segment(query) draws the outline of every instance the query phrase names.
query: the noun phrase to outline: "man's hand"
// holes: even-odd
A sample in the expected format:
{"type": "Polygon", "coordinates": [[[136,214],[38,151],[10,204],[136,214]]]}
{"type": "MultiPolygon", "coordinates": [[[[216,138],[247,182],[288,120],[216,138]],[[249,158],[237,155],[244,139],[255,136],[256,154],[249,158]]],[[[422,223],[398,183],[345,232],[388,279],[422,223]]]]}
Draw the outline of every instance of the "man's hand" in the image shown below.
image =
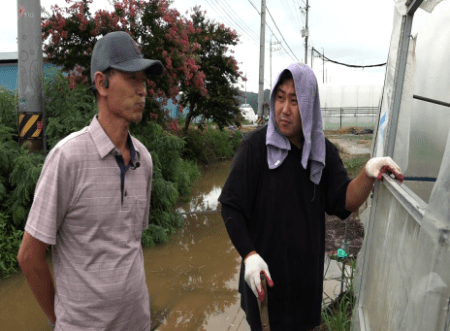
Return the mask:
{"type": "Polygon", "coordinates": [[[402,182],[404,178],[402,174],[399,166],[393,161],[391,157],[374,157],[368,161],[365,167],[366,172],[369,177],[375,178],[381,181],[383,177],[382,178],[382,174],[389,172],[393,174],[398,180],[402,182]]]}
{"type": "Polygon", "coordinates": [[[255,253],[246,257],[244,261],[245,267],[245,280],[257,298],[262,302],[264,300],[265,294],[261,282],[260,274],[263,273],[265,276],[270,287],[274,285],[269,272],[268,267],[266,263],[259,254],[255,253]]]}

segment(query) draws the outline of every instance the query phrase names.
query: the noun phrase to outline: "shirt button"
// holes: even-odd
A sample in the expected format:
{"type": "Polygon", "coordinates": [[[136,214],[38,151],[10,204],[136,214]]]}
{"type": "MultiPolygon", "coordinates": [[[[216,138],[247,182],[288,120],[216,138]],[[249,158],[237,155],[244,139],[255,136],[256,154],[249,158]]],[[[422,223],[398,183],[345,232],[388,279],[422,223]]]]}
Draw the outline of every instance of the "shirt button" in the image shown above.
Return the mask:
{"type": "Polygon", "coordinates": [[[127,196],[127,191],[125,191],[124,194],[124,196],[127,196]]]}

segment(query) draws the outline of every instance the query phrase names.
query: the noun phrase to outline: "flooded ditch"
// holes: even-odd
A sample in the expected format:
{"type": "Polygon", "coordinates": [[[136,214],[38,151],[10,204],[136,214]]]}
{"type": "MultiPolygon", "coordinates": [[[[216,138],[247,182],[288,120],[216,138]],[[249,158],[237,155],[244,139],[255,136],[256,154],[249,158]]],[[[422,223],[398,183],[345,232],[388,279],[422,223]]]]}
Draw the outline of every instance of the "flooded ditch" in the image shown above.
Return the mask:
{"type": "MultiPolygon", "coordinates": [[[[190,202],[177,204],[177,210],[184,215],[185,227],[177,229],[176,233],[170,236],[167,243],[143,249],[147,284],[150,293],[152,324],[152,328],[159,331],[174,330],[200,330],[205,331],[236,330],[249,330],[239,303],[238,281],[240,258],[229,238],[219,210],[220,206],[217,200],[229,171],[231,160],[214,164],[203,168],[201,177],[193,186],[190,202]]],[[[47,320],[32,294],[23,275],[19,272],[0,282],[0,321],[1,329],[10,331],[23,330],[49,330],[47,320]]],[[[340,270],[333,261],[328,269],[325,282],[325,290],[329,296],[336,297],[339,289],[340,270]]],[[[343,222],[334,222],[334,230],[327,228],[327,237],[331,238],[327,244],[327,249],[332,250],[341,244],[343,222]]],[[[352,225],[358,229],[357,220],[352,225]]]]}

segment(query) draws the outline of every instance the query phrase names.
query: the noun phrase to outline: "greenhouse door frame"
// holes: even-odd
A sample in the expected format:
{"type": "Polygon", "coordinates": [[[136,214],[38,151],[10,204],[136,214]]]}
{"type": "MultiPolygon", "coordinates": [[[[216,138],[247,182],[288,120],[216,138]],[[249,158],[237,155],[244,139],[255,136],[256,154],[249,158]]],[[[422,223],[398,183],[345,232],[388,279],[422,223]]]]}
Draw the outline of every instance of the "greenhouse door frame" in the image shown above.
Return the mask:
{"type": "MultiPolygon", "coordinates": [[[[393,157],[403,89],[405,74],[407,63],[410,38],[414,13],[417,10],[424,0],[410,0],[405,3],[407,7],[407,14],[402,17],[401,28],[394,80],[394,87],[393,96],[391,100],[388,124],[386,130],[386,139],[383,146],[383,155],[393,157]]],[[[380,182],[375,183],[369,222],[367,232],[368,236],[367,249],[365,255],[371,248],[372,232],[380,186],[383,185],[387,188],[403,207],[417,222],[421,226],[427,204],[420,198],[404,185],[400,186],[398,181],[393,179],[387,175],[383,174],[384,180],[380,182]]],[[[358,314],[360,331],[369,331],[371,328],[366,326],[364,307],[365,299],[366,276],[369,263],[368,259],[364,258],[362,269],[360,287],[354,314],[358,314]]],[[[379,118],[376,125],[375,136],[373,140],[373,147],[375,147],[378,133],[380,124],[381,108],[380,104],[379,118]]]]}

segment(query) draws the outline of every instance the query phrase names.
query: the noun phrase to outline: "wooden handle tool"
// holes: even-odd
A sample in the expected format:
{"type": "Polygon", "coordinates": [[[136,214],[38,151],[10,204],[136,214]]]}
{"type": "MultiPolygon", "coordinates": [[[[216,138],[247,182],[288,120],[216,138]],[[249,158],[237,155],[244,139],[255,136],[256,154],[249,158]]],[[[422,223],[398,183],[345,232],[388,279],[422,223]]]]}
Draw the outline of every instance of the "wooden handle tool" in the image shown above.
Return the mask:
{"type": "Polygon", "coordinates": [[[261,321],[262,331],[271,331],[270,327],[268,309],[268,296],[267,285],[267,281],[263,273],[260,274],[261,278],[261,281],[263,289],[265,294],[264,299],[262,302],[258,299],[257,299],[259,307],[261,321]]]}

